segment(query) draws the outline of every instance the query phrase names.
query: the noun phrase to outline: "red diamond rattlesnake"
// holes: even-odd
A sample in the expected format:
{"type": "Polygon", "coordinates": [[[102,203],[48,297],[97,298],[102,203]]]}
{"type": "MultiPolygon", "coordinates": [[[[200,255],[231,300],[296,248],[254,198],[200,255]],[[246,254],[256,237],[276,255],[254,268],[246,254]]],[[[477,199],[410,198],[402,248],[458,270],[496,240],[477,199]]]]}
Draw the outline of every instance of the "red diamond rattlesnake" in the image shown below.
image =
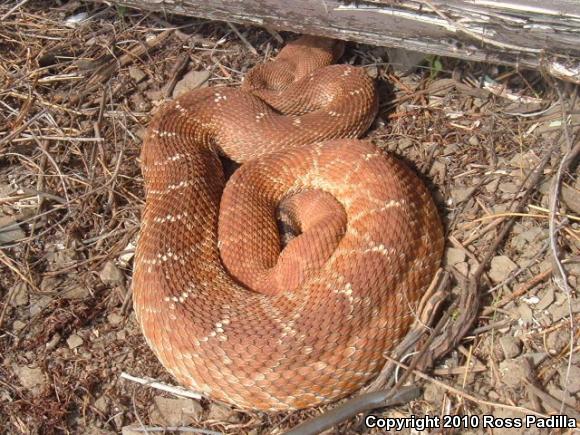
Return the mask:
{"type": "Polygon", "coordinates": [[[381,152],[371,143],[353,139],[365,133],[377,111],[377,98],[373,82],[362,69],[347,65],[330,65],[342,52],[342,43],[307,36],[287,45],[274,61],[250,71],[241,90],[221,87],[195,90],[163,106],[151,121],[141,155],[147,195],[134,272],[134,308],[148,343],[162,363],[183,385],[239,407],[272,410],[303,408],[348,395],[376,376],[383,363],[382,354],[398,342],[412,321],[412,309],[431,280],[440,261],[443,245],[442,229],[435,206],[424,184],[402,162],[381,152]],[[282,249],[275,216],[281,202],[300,233],[282,249]],[[226,184],[218,152],[242,164],[226,184]]]}

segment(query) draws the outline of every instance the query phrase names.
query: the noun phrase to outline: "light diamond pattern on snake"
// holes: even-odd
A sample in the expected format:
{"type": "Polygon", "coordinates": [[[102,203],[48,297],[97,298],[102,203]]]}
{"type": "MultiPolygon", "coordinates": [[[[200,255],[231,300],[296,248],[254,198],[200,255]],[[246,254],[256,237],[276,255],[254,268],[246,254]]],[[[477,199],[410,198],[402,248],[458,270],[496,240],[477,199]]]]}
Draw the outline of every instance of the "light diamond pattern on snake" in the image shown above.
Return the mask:
{"type": "Polygon", "coordinates": [[[346,397],[373,379],[384,363],[383,355],[401,340],[413,319],[413,311],[439,265],[443,247],[442,227],[434,202],[421,180],[403,162],[360,139],[375,118],[379,102],[374,83],[362,68],[346,65],[332,65],[343,53],[342,42],[304,36],[286,46],[273,61],[257,66],[248,73],[241,88],[216,87],[191,91],[159,109],[150,124],[142,149],[142,168],[145,180],[146,200],[135,262],[133,285],[135,313],[150,347],[167,370],[184,386],[244,409],[287,410],[303,408],[346,397]],[[298,234],[283,244],[276,216],[281,209],[298,234]],[[242,164],[226,182],[219,154],[242,164]]]}

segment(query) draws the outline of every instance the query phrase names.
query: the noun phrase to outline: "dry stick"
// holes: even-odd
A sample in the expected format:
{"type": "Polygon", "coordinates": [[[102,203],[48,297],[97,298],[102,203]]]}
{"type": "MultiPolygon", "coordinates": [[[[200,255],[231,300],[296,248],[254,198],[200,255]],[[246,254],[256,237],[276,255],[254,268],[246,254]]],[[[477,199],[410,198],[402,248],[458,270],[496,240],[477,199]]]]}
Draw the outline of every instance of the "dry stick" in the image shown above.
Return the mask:
{"type": "Polygon", "coordinates": [[[480,327],[474,329],[470,334],[471,337],[474,337],[490,330],[496,329],[498,328],[502,328],[506,326],[509,326],[517,320],[511,318],[510,319],[506,319],[502,320],[480,327]]]}
{"type": "MultiPolygon", "coordinates": [[[[538,181],[529,181],[533,177],[538,177],[542,174],[538,172],[538,166],[534,170],[529,172],[524,179],[514,198],[510,203],[509,207],[511,208],[515,202],[516,198],[521,195],[526,184],[526,183],[533,188],[538,181]]],[[[483,229],[479,231],[479,234],[475,234],[462,243],[465,247],[470,244],[479,237],[501,224],[505,221],[505,217],[500,217],[487,225],[483,229]]],[[[523,201],[524,197],[520,196],[520,201],[521,207],[516,207],[510,212],[506,213],[507,216],[513,216],[518,213],[522,213],[524,210],[524,205],[527,200],[523,201]]],[[[553,146],[549,153],[545,154],[544,158],[548,157],[558,148],[553,146]]],[[[562,135],[561,131],[557,138],[555,139],[554,144],[557,144],[562,135]]],[[[543,159],[540,163],[543,169],[547,163],[543,159]]],[[[513,219],[511,221],[513,224],[513,219]]]]}
{"type": "MultiPolygon", "coordinates": [[[[550,213],[549,224],[549,238],[552,255],[552,259],[554,274],[554,281],[559,289],[564,292],[567,298],[570,321],[570,349],[574,348],[575,330],[575,326],[572,309],[571,292],[566,273],[559,258],[557,242],[555,217],[558,208],[561,180],[564,172],[567,171],[580,153],[580,141],[573,147],[573,142],[568,129],[567,115],[562,92],[560,86],[556,86],[560,101],[560,105],[562,113],[562,126],[567,144],[569,149],[564,157],[561,161],[556,174],[553,179],[550,191],[549,204],[550,213]]],[[[569,377],[572,364],[572,353],[570,353],[565,378],[564,385],[568,385],[569,377]]],[[[560,410],[562,414],[565,405],[564,399],[562,399],[560,410]]],[[[572,105],[574,105],[576,98],[575,92],[572,105]]]]}
{"type": "Polygon", "coordinates": [[[131,400],[134,414],[136,419],[140,426],[141,427],[145,427],[138,411],[135,398],[136,388],[133,388],[131,394],[131,400]]]}
{"type": "MultiPolygon", "coordinates": [[[[35,284],[26,276],[14,265],[12,260],[0,249],[0,263],[2,263],[11,270],[17,275],[33,289],[36,291],[39,291],[35,284]]],[[[13,297],[16,292],[16,285],[9,291],[5,303],[0,314],[0,328],[1,328],[4,318],[11,301],[13,297]]]]}
{"type": "MultiPolygon", "coordinates": [[[[157,47],[170,37],[175,30],[169,29],[163,31],[158,35],[142,44],[136,46],[120,57],[118,62],[120,67],[125,67],[157,47]]],[[[108,71],[108,74],[102,74],[101,83],[104,83],[116,69],[117,63],[113,63],[113,70],[108,71]]]]}
{"type": "Polygon", "coordinates": [[[368,393],[359,396],[353,399],[348,402],[349,407],[339,406],[320,416],[300,424],[286,433],[285,435],[315,435],[359,413],[373,409],[387,407],[404,404],[419,397],[420,390],[417,386],[405,387],[393,395],[392,392],[383,391],[368,393]]]}
{"type": "Polygon", "coordinates": [[[127,314],[132,301],[132,295],[133,289],[131,285],[126,293],[126,294],[122,303],[121,310],[121,314],[126,315],[127,314]]]}
{"type": "Polygon", "coordinates": [[[502,217],[499,217],[479,230],[479,231],[471,236],[467,239],[462,242],[462,244],[465,248],[476,240],[480,238],[488,232],[496,227],[501,224],[506,216],[502,217]]]}
{"type": "MultiPolygon", "coordinates": [[[[101,89],[101,95],[99,103],[99,109],[97,119],[93,124],[94,137],[101,138],[100,132],[103,116],[106,104],[107,92],[107,87],[103,86],[101,89]]],[[[96,168],[95,161],[97,157],[97,151],[101,148],[102,144],[98,142],[93,144],[89,153],[89,165],[88,169],[90,182],[87,186],[87,191],[92,186],[94,181],[96,168]]]]}
{"type": "Polygon", "coordinates": [[[162,433],[171,432],[196,433],[207,435],[223,435],[223,433],[221,432],[204,429],[193,428],[185,426],[169,426],[165,427],[147,426],[144,425],[140,426],[128,426],[129,431],[149,433],[147,432],[164,432],[162,433]]]}
{"type": "Polygon", "coordinates": [[[488,368],[482,365],[477,365],[471,366],[468,364],[463,366],[446,368],[436,369],[433,370],[433,374],[436,376],[446,376],[465,375],[468,373],[476,373],[483,372],[488,370],[488,368]]]}
{"type": "Polygon", "coordinates": [[[284,39],[282,37],[279,33],[279,32],[272,28],[267,26],[264,26],[264,28],[279,44],[283,44],[284,43],[284,39]]]}
{"type": "Polygon", "coordinates": [[[120,376],[123,380],[124,379],[131,381],[157,389],[171,393],[178,396],[200,400],[203,396],[202,394],[180,387],[168,385],[148,378],[141,378],[130,375],[124,372],[122,372],[120,376]]]}
{"type": "Polygon", "coordinates": [[[15,138],[33,123],[46,113],[46,109],[44,109],[39,112],[33,116],[26,122],[6,136],[0,139],[0,152],[2,152],[4,144],[7,143],[15,138]]]}
{"type": "MultiPolygon", "coordinates": [[[[477,316],[479,304],[478,295],[480,279],[496,251],[503,242],[514,224],[515,220],[512,217],[504,222],[499,233],[474,273],[469,280],[466,291],[461,294],[460,306],[467,308],[460,316],[446,331],[440,342],[440,346],[435,346],[431,361],[427,361],[428,365],[445,354],[456,346],[461,338],[465,336],[477,316]]],[[[550,159],[560,145],[560,140],[562,133],[560,133],[553,144],[547,151],[538,165],[529,175],[523,183],[528,185],[516,205],[512,211],[518,213],[522,211],[529,198],[534,191],[542,176],[544,168],[548,165],[550,159]]]]}
{"type": "MultiPolygon", "coordinates": [[[[475,396],[453,387],[431,377],[415,369],[411,371],[417,376],[444,389],[462,397],[463,398],[478,404],[502,409],[506,409],[519,412],[525,414],[531,414],[543,418],[547,418],[549,416],[524,407],[516,406],[493,402],[479,398],[475,396]]],[[[394,363],[408,370],[408,366],[389,357],[388,358],[394,363]]]]}
{"type": "Polygon", "coordinates": [[[188,64],[190,59],[188,54],[183,54],[178,60],[174,66],[171,72],[171,78],[165,88],[163,92],[164,97],[167,98],[171,96],[180,77],[188,64]]]}
{"type": "Polygon", "coordinates": [[[487,289],[486,294],[492,294],[497,290],[502,288],[516,280],[519,276],[528,271],[533,265],[538,264],[539,259],[544,257],[546,252],[549,247],[549,243],[545,241],[537,251],[533,258],[530,259],[526,264],[511,272],[508,277],[491,288],[487,289]]]}
{"type": "Polygon", "coordinates": [[[191,39],[197,41],[195,33],[189,34],[184,33],[179,29],[184,29],[198,26],[198,23],[195,22],[195,20],[186,24],[178,26],[156,15],[153,14],[148,17],[167,30],[174,30],[175,34],[184,42],[185,42],[191,39]]]}
{"type": "Polygon", "coordinates": [[[5,203],[12,203],[17,202],[21,200],[36,197],[41,197],[45,199],[49,199],[62,204],[66,203],[66,200],[60,196],[30,188],[22,188],[22,194],[18,194],[3,198],[0,198],[0,204],[5,203]]]}
{"type": "MultiPolygon", "coordinates": [[[[561,318],[554,322],[548,327],[540,331],[537,332],[543,334],[548,334],[554,331],[563,327],[563,323],[561,321],[565,318],[561,318]]],[[[576,319],[580,320],[580,313],[576,313],[575,318],[576,319]]],[[[569,345],[569,343],[566,343],[566,349],[569,345]]],[[[560,358],[559,354],[559,352],[557,357],[556,355],[556,358],[560,358]]]]}
{"type": "Polygon", "coordinates": [[[99,87],[101,85],[108,81],[114,72],[118,69],[126,66],[157,47],[170,37],[174,31],[173,29],[164,30],[158,35],[142,44],[137,45],[118,58],[99,67],[88,80],[86,85],[84,91],[79,94],[74,96],[74,100],[79,101],[87,95],[96,91],[99,87]]]}
{"type": "Polygon", "coordinates": [[[102,142],[104,139],[94,138],[75,137],[67,136],[53,136],[33,135],[35,136],[29,135],[31,136],[24,136],[17,139],[13,139],[13,142],[17,143],[22,142],[27,142],[35,140],[41,140],[60,141],[83,142],[102,142]]]}
{"type": "MultiPolygon", "coordinates": [[[[56,222],[43,231],[26,237],[22,239],[18,239],[15,243],[7,244],[2,245],[1,249],[8,249],[13,248],[23,243],[27,243],[35,239],[39,238],[43,235],[47,233],[52,229],[63,223],[70,215],[70,210],[64,217],[60,219],[56,222]]],[[[40,213],[28,218],[19,220],[20,224],[25,224],[34,221],[50,214],[58,211],[64,209],[70,209],[68,202],[65,202],[55,206],[50,209],[40,213]]]]}
{"type": "MultiPolygon", "coordinates": [[[[557,352],[555,356],[550,359],[549,362],[545,362],[544,366],[540,369],[538,374],[536,378],[543,384],[546,385],[552,378],[558,370],[557,366],[564,357],[570,353],[575,354],[580,350],[580,345],[570,351],[569,346],[569,342],[557,352]]],[[[552,327],[553,330],[559,329],[564,324],[561,323],[552,327]]],[[[580,315],[575,316],[575,320],[580,320],[580,315]]]]}
{"type": "MultiPolygon", "coordinates": [[[[4,305],[1,312],[0,313],[0,331],[2,330],[2,326],[6,312],[7,312],[8,307],[12,301],[13,297],[17,292],[18,288],[15,284],[13,287],[9,289],[4,305]]],[[[1,252],[0,250],[0,254],[2,254],[1,252]]]]}
{"type": "MultiPolygon", "coordinates": [[[[57,105],[45,100],[40,96],[36,93],[34,94],[35,102],[45,107],[45,111],[48,108],[60,111],[73,115],[83,116],[92,114],[92,109],[88,109],[81,111],[75,110],[65,107],[57,105]]],[[[27,101],[29,100],[30,96],[13,91],[9,91],[6,95],[22,100],[27,101]]]]}
{"type": "MultiPolygon", "coordinates": [[[[447,312],[457,306],[461,308],[461,314],[454,322],[444,329],[445,333],[434,341],[432,354],[427,356],[431,358],[420,362],[423,368],[430,367],[434,361],[446,354],[452,349],[456,347],[459,342],[468,332],[477,317],[479,305],[479,282],[491,259],[511,229],[514,222],[514,218],[504,221],[499,233],[474,273],[468,281],[466,290],[447,312]]],[[[520,198],[513,211],[520,212],[534,191],[543,174],[543,170],[548,164],[553,154],[559,146],[559,140],[562,134],[559,134],[552,146],[545,154],[542,160],[525,181],[528,186],[520,198]]]]}
{"type": "Polygon", "coordinates": [[[65,180],[65,176],[61,170],[60,167],[56,161],[48,151],[47,147],[44,147],[42,142],[35,138],[35,142],[37,142],[38,148],[40,152],[44,155],[54,168],[56,172],[61,183],[62,188],[64,197],[67,203],[71,200],[68,195],[68,191],[67,186],[65,180]]]}
{"type": "MultiPolygon", "coordinates": [[[[44,184],[46,175],[45,174],[47,162],[48,158],[46,154],[48,154],[48,141],[42,141],[39,145],[42,149],[44,154],[41,158],[40,163],[38,167],[37,184],[37,191],[43,191],[45,186],[44,184]]],[[[45,202],[45,196],[37,196],[38,200],[36,207],[36,211],[35,215],[39,214],[44,206],[45,202]]],[[[30,235],[32,236],[35,234],[39,218],[32,221],[30,228],[30,235]]],[[[31,246],[33,246],[29,243],[26,243],[24,251],[23,258],[29,258],[31,246]]]]}
{"type": "MultiPolygon", "coordinates": [[[[73,204],[78,204],[85,199],[96,194],[101,191],[107,188],[117,179],[113,177],[108,179],[106,182],[91,190],[86,192],[72,200],[64,201],[59,197],[52,195],[48,196],[61,203],[51,209],[41,213],[33,218],[39,218],[64,208],[68,209],[68,213],[54,224],[49,227],[48,228],[32,237],[30,236],[24,239],[20,239],[17,243],[23,243],[32,241],[34,238],[38,238],[47,233],[53,228],[62,223],[71,216],[70,207],[73,204]]],[[[11,244],[9,245],[3,245],[2,249],[14,248],[18,244],[11,244]]],[[[32,218],[21,221],[24,223],[32,219],[32,218]]],[[[104,171],[108,170],[102,162],[104,171]]],[[[14,154],[23,158],[27,158],[19,154],[14,154]]],[[[105,159],[100,159],[101,162],[105,159]]],[[[115,174],[116,177],[117,170],[115,174]]]]}
{"type": "Polygon", "coordinates": [[[10,269],[15,273],[24,281],[35,291],[40,292],[40,289],[26,276],[13,264],[13,260],[11,259],[0,249],[0,262],[10,269]]]}
{"type": "MultiPolygon", "coordinates": [[[[550,210],[529,204],[528,208],[539,210],[548,213],[547,215],[543,214],[535,214],[527,212],[521,213],[504,213],[490,214],[477,219],[473,220],[473,222],[478,222],[490,219],[494,219],[504,217],[514,216],[519,217],[525,217],[536,218],[549,219],[550,210]]],[[[556,216],[566,218],[573,221],[580,221],[580,217],[568,214],[558,212],[554,212],[556,216]]]]}
{"type": "Polygon", "coordinates": [[[229,22],[227,22],[228,25],[231,29],[238,37],[241,41],[245,44],[252,54],[257,55],[258,55],[258,52],[247,39],[237,28],[233,23],[229,22]]]}
{"type": "Polygon", "coordinates": [[[0,21],[2,21],[6,19],[8,17],[15,11],[28,2],[30,0],[22,0],[14,6],[6,13],[1,17],[0,16],[0,21]]]}
{"type": "Polygon", "coordinates": [[[449,239],[449,240],[453,246],[457,248],[462,250],[466,255],[468,257],[475,262],[475,265],[479,266],[480,263],[479,260],[475,254],[465,247],[464,243],[460,242],[455,236],[451,235],[450,234],[449,239]]]}
{"type": "Polygon", "coordinates": [[[519,286],[514,292],[503,298],[493,306],[486,307],[481,314],[484,316],[488,315],[494,312],[498,308],[500,308],[504,306],[515,299],[523,295],[537,285],[544,281],[551,276],[552,272],[552,268],[550,268],[534,276],[533,278],[519,286]]]}
{"type": "Polygon", "coordinates": [[[531,393],[541,399],[547,405],[555,410],[559,411],[559,414],[564,414],[570,416],[574,418],[578,421],[580,421],[580,412],[576,411],[572,406],[570,406],[564,402],[564,397],[561,401],[553,397],[549,394],[545,392],[532,383],[528,378],[522,378],[526,386],[531,393]]]}

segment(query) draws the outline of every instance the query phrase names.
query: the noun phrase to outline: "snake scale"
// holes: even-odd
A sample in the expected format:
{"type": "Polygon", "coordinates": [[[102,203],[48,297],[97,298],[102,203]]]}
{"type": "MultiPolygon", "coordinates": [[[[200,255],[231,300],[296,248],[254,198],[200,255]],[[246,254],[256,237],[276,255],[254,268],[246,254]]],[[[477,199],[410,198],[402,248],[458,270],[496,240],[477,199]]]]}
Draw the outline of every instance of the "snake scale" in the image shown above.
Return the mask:
{"type": "Polygon", "coordinates": [[[273,61],[257,66],[248,73],[241,88],[217,87],[194,90],[160,107],[149,126],[141,153],[146,199],[135,261],[133,285],[135,312],[147,342],[166,369],[184,386],[241,408],[275,411],[304,408],[350,395],[374,377],[384,364],[383,354],[399,342],[413,320],[413,310],[439,265],[443,247],[442,226],[434,203],[424,184],[405,164],[366,141],[356,139],[366,132],[377,113],[378,101],[374,83],[362,68],[333,64],[343,53],[343,43],[322,38],[302,37],[284,47],[273,61]],[[281,239],[277,217],[281,209],[297,234],[286,243],[281,239]],[[242,164],[226,181],[220,155],[242,164]]]}

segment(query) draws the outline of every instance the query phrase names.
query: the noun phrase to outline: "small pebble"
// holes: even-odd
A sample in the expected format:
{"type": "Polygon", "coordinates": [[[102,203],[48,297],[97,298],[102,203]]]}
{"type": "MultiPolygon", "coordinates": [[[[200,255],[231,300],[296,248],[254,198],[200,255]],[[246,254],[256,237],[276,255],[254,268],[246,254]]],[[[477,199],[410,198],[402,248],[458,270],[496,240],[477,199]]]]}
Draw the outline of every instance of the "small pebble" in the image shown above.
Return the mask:
{"type": "Polygon", "coordinates": [[[506,359],[511,359],[517,357],[521,352],[521,346],[522,344],[520,339],[507,335],[500,338],[500,344],[505,355],[506,359]]]}
{"type": "Polygon", "coordinates": [[[70,349],[74,349],[80,346],[84,343],[84,341],[80,336],[76,334],[73,334],[67,338],[67,344],[70,349]]]}

